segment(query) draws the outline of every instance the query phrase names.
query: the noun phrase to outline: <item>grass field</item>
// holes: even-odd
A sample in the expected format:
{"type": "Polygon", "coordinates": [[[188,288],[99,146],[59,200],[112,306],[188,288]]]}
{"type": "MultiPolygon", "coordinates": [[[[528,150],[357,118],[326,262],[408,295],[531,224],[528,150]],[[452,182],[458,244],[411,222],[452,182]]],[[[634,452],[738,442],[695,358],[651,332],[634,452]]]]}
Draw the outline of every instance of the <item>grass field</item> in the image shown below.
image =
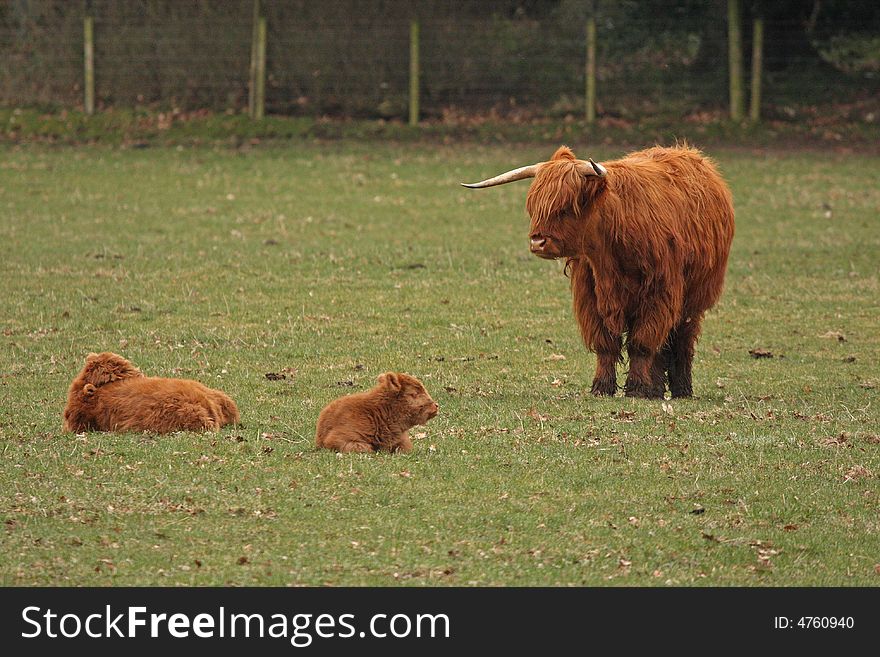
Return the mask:
{"type": "MultiPolygon", "coordinates": [[[[457,184],[550,156],[555,144],[502,146],[298,142],[243,150],[220,148],[3,147],[0,175],[3,331],[0,359],[0,537],[0,585],[880,585],[880,321],[880,159],[875,156],[712,149],[736,197],[737,231],[722,303],[708,315],[695,364],[693,401],[595,400],[589,393],[594,359],[580,343],[561,266],[528,255],[524,183],[475,193],[457,184]],[[150,375],[195,378],[230,393],[242,409],[243,426],[215,434],[129,435],[61,433],[66,388],[90,350],[122,352],[150,375]],[[313,449],[314,423],[322,406],[337,396],[366,388],[388,368],[420,376],[441,406],[441,416],[418,430],[411,455],[338,455],[313,449]],[[769,350],[771,357],[752,358],[753,349],[769,350]]],[[[603,159],[620,154],[609,146],[591,153],[574,141],[577,154],[603,159]]]]}

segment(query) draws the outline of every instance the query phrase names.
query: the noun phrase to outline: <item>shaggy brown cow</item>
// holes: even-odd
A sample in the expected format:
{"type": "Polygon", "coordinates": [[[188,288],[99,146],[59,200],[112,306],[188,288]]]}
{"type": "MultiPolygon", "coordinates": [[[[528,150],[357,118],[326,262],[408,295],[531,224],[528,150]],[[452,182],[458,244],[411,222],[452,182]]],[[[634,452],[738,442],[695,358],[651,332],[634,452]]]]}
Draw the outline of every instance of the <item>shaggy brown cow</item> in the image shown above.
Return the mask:
{"type": "Polygon", "coordinates": [[[413,448],[407,431],[416,425],[424,424],[437,415],[439,408],[418,379],[403,373],[388,372],[379,376],[375,387],[368,391],[346,396],[335,400],[323,409],[318,418],[316,434],[316,446],[332,449],[341,452],[372,452],[382,450],[408,452],[413,448]]]}
{"type": "Polygon", "coordinates": [[[734,228],[734,212],[730,191],[711,161],[697,150],[683,145],[669,148],[654,147],[602,165],[577,159],[569,148],[563,146],[547,161],[513,170],[469,187],[481,188],[534,177],[525,202],[531,218],[530,247],[533,254],[543,258],[565,258],[572,289],[574,309],[585,345],[597,354],[597,368],[591,391],[596,395],[613,395],[616,390],[616,364],[621,361],[624,333],[630,366],[624,389],[627,396],[656,398],[664,395],[667,383],[673,397],[692,396],[691,372],[694,349],[705,311],[714,305],[721,294],[734,228]]]}
{"type": "Polygon", "coordinates": [[[239,412],[234,401],[222,392],[207,387],[194,380],[147,377],[129,361],[115,353],[105,352],[100,354],[90,353],[83,368],[71,384],[68,394],[68,402],[63,414],[63,430],[77,432],[94,430],[105,431],[146,431],[160,433],[183,430],[193,431],[216,430],[223,425],[239,422],[239,412]]]}

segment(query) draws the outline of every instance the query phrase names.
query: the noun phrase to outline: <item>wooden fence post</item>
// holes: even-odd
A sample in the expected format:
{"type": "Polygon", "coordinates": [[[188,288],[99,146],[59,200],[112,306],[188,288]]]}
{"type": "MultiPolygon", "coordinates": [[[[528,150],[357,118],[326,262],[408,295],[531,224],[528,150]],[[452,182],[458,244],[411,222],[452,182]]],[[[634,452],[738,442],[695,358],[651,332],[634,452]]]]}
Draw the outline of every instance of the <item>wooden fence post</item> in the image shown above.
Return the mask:
{"type": "Polygon", "coordinates": [[[751,122],[756,123],[760,121],[761,94],[762,76],[763,44],[764,23],[762,17],[758,16],[753,20],[753,40],[752,57],[751,80],[750,115],[751,122]]]}
{"type": "Polygon", "coordinates": [[[409,87],[409,125],[414,126],[418,125],[420,110],[419,106],[420,82],[419,47],[419,32],[420,26],[418,20],[412,20],[410,24],[410,64],[409,87]]]}
{"type": "Polygon", "coordinates": [[[265,16],[261,16],[258,23],[258,36],[257,51],[258,71],[256,83],[256,95],[255,119],[262,119],[265,114],[265,93],[266,71],[266,52],[267,30],[267,22],[265,16]]]}
{"type": "Polygon", "coordinates": [[[744,110],[743,95],[743,70],[741,32],[741,0],[727,0],[728,14],[729,69],[730,116],[733,121],[740,121],[743,117],[744,110]]]}
{"type": "Polygon", "coordinates": [[[586,51],[585,74],[585,119],[588,124],[594,123],[596,118],[596,24],[594,12],[594,3],[591,2],[591,12],[586,24],[586,51]]]}
{"type": "Polygon", "coordinates": [[[86,114],[90,115],[94,114],[95,104],[94,52],[94,22],[91,13],[91,3],[87,3],[87,14],[84,18],[84,109],[86,114]]]}
{"type": "Polygon", "coordinates": [[[251,119],[263,119],[265,108],[265,75],[266,53],[266,18],[262,15],[261,0],[254,0],[253,7],[253,20],[251,52],[248,109],[251,119]]]}

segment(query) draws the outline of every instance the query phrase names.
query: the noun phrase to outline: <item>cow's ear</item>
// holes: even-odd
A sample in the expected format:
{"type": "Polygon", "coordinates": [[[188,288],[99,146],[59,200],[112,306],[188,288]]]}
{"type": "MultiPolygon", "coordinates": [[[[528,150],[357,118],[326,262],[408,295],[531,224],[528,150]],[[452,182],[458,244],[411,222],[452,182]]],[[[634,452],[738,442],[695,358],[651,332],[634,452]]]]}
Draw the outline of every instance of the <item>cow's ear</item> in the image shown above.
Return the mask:
{"type": "Polygon", "coordinates": [[[392,372],[386,372],[378,377],[378,383],[389,390],[395,391],[399,391],[401,387],[400,381],[396,373],[392,372]]]}
{"type": "Polygon", "coordinates": [[[83,387],[82,391],[84,395],[89,397],[95,394],[97,388],[93,384],[89,383],[83,387]]]}
{"type": "Polygon", "coordinates": [[[585,176],[584,183],[580,187],[580,197],[578,203],[581,209],[592,207],[601,201],[607,189],[607,178],[600,176],[585,176]]]}

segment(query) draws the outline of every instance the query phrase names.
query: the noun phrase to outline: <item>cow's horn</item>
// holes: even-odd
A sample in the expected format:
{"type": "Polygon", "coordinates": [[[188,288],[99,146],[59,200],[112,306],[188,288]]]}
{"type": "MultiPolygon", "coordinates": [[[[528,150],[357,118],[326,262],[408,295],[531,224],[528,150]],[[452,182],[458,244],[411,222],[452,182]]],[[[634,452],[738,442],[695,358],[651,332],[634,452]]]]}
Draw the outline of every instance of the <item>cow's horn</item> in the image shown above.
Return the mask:
{"type": "Polygon", "coordinates": [[[607,171],[605,167],[593,161],[591,157],[587,160],[591,166],[589,167],[585,167],[585,175],[595,175],[599,177],[604,177],[607,175],[607,171]]]}
{"type": "Polygon", "coordinates": [[[462,186],[469,188],[485,188],[534,177],[543,162],[517,168],[494,177],[477,183],[461,183],[462,186]]]}

